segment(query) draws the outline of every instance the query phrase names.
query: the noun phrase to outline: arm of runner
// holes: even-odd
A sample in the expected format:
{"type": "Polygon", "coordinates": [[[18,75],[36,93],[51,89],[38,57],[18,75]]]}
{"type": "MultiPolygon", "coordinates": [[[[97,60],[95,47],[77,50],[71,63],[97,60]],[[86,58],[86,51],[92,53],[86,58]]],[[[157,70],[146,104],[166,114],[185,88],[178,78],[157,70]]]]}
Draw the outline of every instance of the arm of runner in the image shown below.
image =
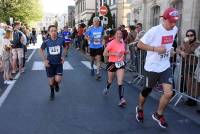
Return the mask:
{"type": "Polygon", "coordinates": [[[66,53],[67,55],[68,48],[65,46],[67,46],[66,42],[63,48],[64,48],[64,50],[62,54],[62,58],[61,56],[62,60],[62,64],[64,64],[66,53]]]}
{"type": "Polygon", "coordinates": [[[45,54],[44,49],[42,48],[40,48],[40,55],[42,59],[43,60],[46,67],[49,67],[49,62],[46,57],[45,54]]]}
{"type": "Polygon", "coordinates": [[[137,45],[137,47],[143,50],[150,51],[158,52],[160,54],[166,53],[166,49],[162,46],[156,47],[149,45],[145,44],[141,41],[139,41],[137,45]]]}
{"type": "Polygon", "coordinates": [[[49,61],[47,60],[47,56],[46,56],[44,51],[46,47],[46,43],[44,42],[42,43],[39,53],[40,51],[40,55],[42,59],[43,60],[46,67],[47,67],[51,66],[49,65],[49,61]]]}

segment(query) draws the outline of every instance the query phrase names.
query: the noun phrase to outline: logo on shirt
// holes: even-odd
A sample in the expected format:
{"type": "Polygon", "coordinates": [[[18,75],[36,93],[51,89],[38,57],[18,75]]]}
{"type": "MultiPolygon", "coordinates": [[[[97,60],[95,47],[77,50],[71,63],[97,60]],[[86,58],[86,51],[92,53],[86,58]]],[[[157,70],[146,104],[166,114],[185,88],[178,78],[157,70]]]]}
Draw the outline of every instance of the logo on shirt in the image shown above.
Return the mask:
{"type": "Polygon", "coordinates": [[[173,35],[169,35],[171,36],[162,36],[162,45],[166,44],[170,44],[173,43],[173,35]]]}

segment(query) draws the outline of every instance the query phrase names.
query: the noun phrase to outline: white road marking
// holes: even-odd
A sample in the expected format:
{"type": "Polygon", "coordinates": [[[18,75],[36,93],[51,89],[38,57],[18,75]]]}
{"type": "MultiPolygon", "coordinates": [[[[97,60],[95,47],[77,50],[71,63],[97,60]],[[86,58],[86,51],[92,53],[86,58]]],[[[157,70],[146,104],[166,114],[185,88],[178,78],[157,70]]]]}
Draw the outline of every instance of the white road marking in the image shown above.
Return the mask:
{"type": "Polygon", "coordinates": [[[63,70],[74,70],[74,69],[68,61],[65,61],[63,65],[63,70]]]}
{"type": "MultiPolygon", "coordinates": [[[[14,79],[17,79],[12,81],[14,81],[14,82],[8,86],[0,97],[0,108],[4,102],[12,89],[13,89],[14,84],[15,86],[16,80],[20,77],[20,73],[17,73],[14,79]]],[[[33,50],[32,54],[28,57],[29,61],[33,55],[34,54],[36,50],[35,51],[33,50]]]]}
{"type": "Polygon", "coordinates": [[[26,62],[29,62],[33,55],[35,54],[36,50],[37,49],[34,49],[31,54],[28,58],[26,62]]]}
{"type": "MultiPolygon", "coordinates": [[[[88,61],[81,61],[87,68],[91,69],[91,63],[88,61]]],[[[96,65],[94,65],[94,69],[97,69],[96,65]]]]}
{"type": "MultiPolygon", "coordinates": [[[[36,61],[33,63],[32,70],[45,70],[45,67],[43,62],[41,61],[36,61]]],[[[71,64],[67,61],[65,61],[63,65],[63,70],[74,70],[74,69],[71,64]]]]}

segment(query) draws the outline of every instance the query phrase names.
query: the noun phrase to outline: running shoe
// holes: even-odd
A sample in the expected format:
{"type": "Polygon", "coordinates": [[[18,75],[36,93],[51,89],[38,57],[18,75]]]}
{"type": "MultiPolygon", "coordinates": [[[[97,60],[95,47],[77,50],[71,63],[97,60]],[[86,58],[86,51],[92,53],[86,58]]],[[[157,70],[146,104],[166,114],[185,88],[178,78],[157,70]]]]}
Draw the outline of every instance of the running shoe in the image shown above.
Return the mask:
{"type": "Polygon", "coordinates": [[[136,105],[136,120],[139,122],[143,122],[144,120],[144,114],[143,110],[139,109],[138,105],[137,107],[136,105]]]}
{"type": "Polygon", "coordinates": [[[103,94],[106,95],[108,94],[108,89],[106,88],[103,89],[103,94]]]}
{"type": "Polygon", "coordinates": [[[14,83],[15,82],[11,80],[7,80],[6,83],[6,84],[10,84],[9,85],[14,83]]]}
{"type": "Polygon", "coordinates": [[[95,74],[95,70],[93,69],[91,69],[91,76],[94,76],[95,74]]]}
{"type": "Polygon", "coordinates": [[[118,106],[121,107],[125,107],[127,104],[126,100],[123,98],[122,98],[119,103],[118,106]]]}
{"type": "Polygon", "coordinates": [[[96,80],[100,80],[101,78],[100,74],[96,74],[96,80]]]}
{"type": "Polygon", "coordinates": [[[157,112],[153,113],[152,116],[153,120],[154,120],[158,123],[160,127],[165,128],[169,127],[168,126],[167,121],[166,123],[165,119],[163,115],[158,115],[157,112]]]}

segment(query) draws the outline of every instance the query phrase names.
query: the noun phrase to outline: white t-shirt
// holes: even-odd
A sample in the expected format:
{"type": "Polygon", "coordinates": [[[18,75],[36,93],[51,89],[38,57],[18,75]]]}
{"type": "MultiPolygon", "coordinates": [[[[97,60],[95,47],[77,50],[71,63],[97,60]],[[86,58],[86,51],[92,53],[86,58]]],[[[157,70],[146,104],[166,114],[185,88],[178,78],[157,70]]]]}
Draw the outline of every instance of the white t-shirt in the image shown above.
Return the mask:
{"type": "Polygon", "coordinates": [[[157,52],[151,51],[147,51],[147,54],[144,68],[145,68],[146,71],[157,72],[162,72],[166,70],[166,69],[170,67],[170,50],[171,52],[173,41],[174,43],[175,36],[177,32],[177,28],[176,26],[171,30],[169,30],[169,31],[164,28],[162,24],[159,25],[154,27],[153,27],[141,38],[141,42],[145,43],[144,44],[156,47],[163,46],[166,48],[166,53],[162,54],[160,54],[157,52]]]}
{"type": "Polygon", "coordinates": [[[3,38],[2,43],[3,46],[8,45],[12,44],[11,43],[9,39],[7,39],[3,38]]]}

